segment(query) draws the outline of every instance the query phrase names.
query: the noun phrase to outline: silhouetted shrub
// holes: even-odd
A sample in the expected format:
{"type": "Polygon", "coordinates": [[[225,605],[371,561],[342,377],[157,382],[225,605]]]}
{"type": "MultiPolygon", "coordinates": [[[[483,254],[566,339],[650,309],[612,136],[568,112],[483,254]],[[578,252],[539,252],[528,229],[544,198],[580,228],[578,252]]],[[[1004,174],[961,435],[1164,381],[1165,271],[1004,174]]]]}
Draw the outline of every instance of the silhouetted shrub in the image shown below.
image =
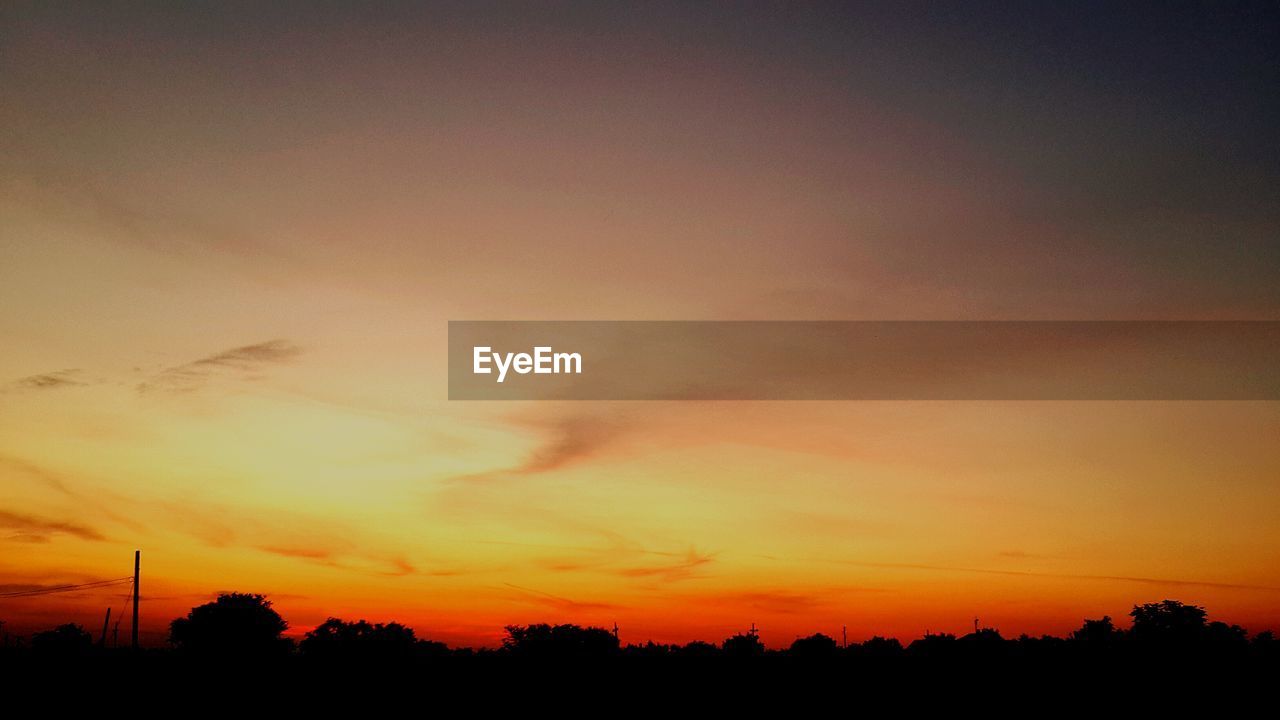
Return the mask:
{"type": "Polygon", "coordinates": [[[879,636],[875,636],[859,644],[851,647],[851,654],[857,657],[872,660],[887,660],[901,657],[904,653],[904,649],[899,641],[895,638],[887,639],[879,636]]]}
{"type": "Polygon", "coordinates": [[[815,634],[810,636],[796,639],[789,648],[792,656],[805,659],[828,659],[838,655],[839,647],[836,641],[832,638],[823,634],[815,634]]]}
{"type": "Polygon", "coordinates": [[[1106,616],[1096,620],[1086,619],[1081,627],[1071,633],[1070,637],[1072,641],[1096,648],[1108,648],[1115,644],[1122,637],[1122,633],[1116,629],[1110,616],[1106,616]]]}
{"type": "Polygon", "coordinates": [[[192,654],[208,655],[271,656],[287,653],[293,644],[281,635],[289,625],[272,607],[272,603],[260,594],[226,593],[218,596],[215,601],[193,608],[185,618],[174,619],[170,626],[170,641],[176,648],[192,654]]]}
{"type": "Polygon", "coordinates": [[[503,650],[512,655],[527,657],[588,658],[616,655],[619,650],[619,642],[614,634],[601,628],[589,627],[585,628],[571,624],[557,625],[536,624],[527,626],[511,625],[505,627],[507,635],[503,641],[503,650]]]}
{"type": "Polygon", "coordinates": [[[298,647],[304,656],[328,660],[346,659],[363,660],[406,660],[425,657],[437,657],[448,653],[448,649],[441,643],[419,640],[412,629],[398,623],[373,624],[364,620],[349,622],[334,618],[330,618],[305,635],[298,647]]]}
{"type": "Polygon", "coordinates": [[[956,639],[956,653],[971,659],[988,661],[997,659],[1007,656],[1013,648],[1011,644],[1005,641],[997,630],[990,628],[982,628],[956,639]]]}
{"type": "Polygon", "coordinates": [[[714,644],[699,640],[690,642],[676,650],[675,654],[681,657],[688,658],[705,658],[718,656],[721,650],[714,644]]]}
{"type": "Polygon", "coordinates": [[[733,635],[722,642],[721,649],[726,656],[739,658],[746,657],[756,657],[764,654],[765,648],[755,631],[733,635]]]}
{"type": "Polygon", "coordinates": [[[1272,631],[1264,631],[1255,635],[1250,642],[1250,647],[1252,654],[1255,658],[1270,661],[1276,661],[1280,660],[1280,641],[1277,641],[1272,631]]]}
{"type": "Polygon", "coordinates": [[[908,655],[921,658],[949,658],[954,656],[958,649],[955,635],[949,634],[936,634],[928,633],[924,636],[910,643],[906,650],[908,655]]]}
{"type": "Polygon", "coordinates": [[[1181,644],[1187,645],[1196,643],[1202,637],[1206,624],[1206,611],[1200,607],[1186,604],[1173,600],[1165,600],[1158,603],[1136,604],[1130,614],[1133,620],[1131,633],[1136,642],[1162,645],[1181,644]]]}
{"type": "Polygon", "coordinates": [[[666,658],[670,656],[679,649],[670,645],[655,643],[651,640],[642,645],[627,645],[623,650],[624,654],[629,657],[644,658],[666,658]]]}
{"type": "Polygon", "coordinates": [[[94,643],[91,635],[81,625],[71,623],[61,625],[49,630],[37,633],[31,638],[31,647],[34,652],[44,655],[71,656],[81,656],[89,654],[93,649],[94,643]]]}

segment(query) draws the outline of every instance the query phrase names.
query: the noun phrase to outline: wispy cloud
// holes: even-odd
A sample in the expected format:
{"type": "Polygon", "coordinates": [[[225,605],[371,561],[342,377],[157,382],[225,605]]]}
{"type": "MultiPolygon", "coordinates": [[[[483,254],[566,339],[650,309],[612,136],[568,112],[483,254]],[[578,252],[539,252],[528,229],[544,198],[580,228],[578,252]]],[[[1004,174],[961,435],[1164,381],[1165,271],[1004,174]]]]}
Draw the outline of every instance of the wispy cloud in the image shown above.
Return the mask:
{"type": "Polygon", "coordinates": [[[560,573],[595,572],[623,577],[673,582],[704,577],[706,567],[715,561],[716,553],[705,553],[691,547],[683,553],[647,549],[614,533],[602,531],[603,535],[611,541],[607,546],[579,546],[555,544],[484,540],[479,543],[573,552],[573,557],[559,556],[540,560],[539,565],[548,570],[560,573]]]}
{"type": "Polygon", "coordinates": [[[765,613],[788,614],[799,614],[811,611],[825,603],[824,599],[808,593],[778,590],[759,590],[719,595],[708,599],[709,602],[726,604],[730,606],[746,606],[765,613]]]}
{"type": "Polygon", "coordinates": [[[594,456],[606,447],[621,434],[623,428],[619,422],[592,415],[574,415],[558,419],[552,426],[549,441],[533,452],[513,473],[522,474],[548,472],[594,456]]]}
{"type": "Polygon", "coordinates": [[[536,604],[567,612],[584,611],[595,611],[617,609],[616,605],[610,603],[577,601],[557,595],[519,586],[511,583],[502,583],[507,587],[519,592],[522,599],[529,601],[536,604]]]}
{"type": "Polygon", "coordinates": [[[463,570],[444,562],[434,563],[430,568],[421,568],[396,549],[384,545],[361,529],[327,518],[290,511],[241,508],[206,502],[195,504],[184,501],[163,500],[149,503],[150,511],[160,510],[172,528],[215,548],[241,547],[280,557],[361,574],[397,577],[410,575],[445,576],[461,574],[463,570]]]}
{"type": "Polygon", "coordinates": [[[74,495],[64,480],[58,475],[37,465],[15,457],[0,454],[0,467],[28,477],[33,478],[49,488],[65,495],[74,495]]]}
{"type": "Polygon", "coordinates": [[[1121,582],[1170,587],[1197,587],[1240,590],[1255,590],[1280,591],[1280,587],[1181,579],[1161,578],[1138,576],[1090,574],[1079,574],[995,569],[903,563],[890,563],[838,560],[842,564],[875,568],[899,569],[940,572],[1052,578],[1076,580],[1121,582]]]}
{"type": "Polygon", "coordinates": [[[680,602],[719,607],[746,607],[768,614],[803,615],[825,607],[840,606],[848,602],[848,596],[853,595],[873,594],[877,595],[892,591],[885,588],[843,585],[804,585],[793,588],[768,587],[682,596],[680,602]]]}
{"type": "Polygon", "coordinates": [[[467,482],[495,480],[517,476],[541,474],[563,469],[598,457],[612,449],[619,439],[632,431],[631,423],[621,416],[582,412],[543,420],[516,419],[511,421],[513,425],[534,430],[544,436],[543,442],[518,463],[504,468],[459,476],[455,480],[467,482]]]}
{"type": "Polygon", "coordinates": [[[256,548],[264,552],[290,558],[318,561],[328,564],[335,564],[336,552],[330,548],[310,547],[293,547],[264,545],[256,548]]]}
{"type": "MultiPolygon", "coordinates": [[[[279,545],[265,544],[255,546],[256,550],[283,557],[313,562],[323,565],[336,568],[367,571],[380,575],[395,577],[410,575],[419,572],[413,563],[402,557],[359,553],[349,546],[342,549],[333,547],[300,545],[279,545]]],[[[452,571],[441,571],[427,574],[436,576],[458,574],[452,571]]]]}
{"type": "MultiPolygon", "coordinates": [[[[0,481],[18,482],[11,479],[14,475],[34,480],[48,489],[72,501],[86,515],[103,519],[126,528],[136,534],[146,534],[146,527],[127,512],[118,511],[114,508],[132,505],[131,499],[110,490],[99,488],[91,492],[83,492],[75,488],[81,481],[74,476],[58,472],[17,457],[0,454],[0,481]]],[[[28,541],[39,542],[45,541],[31,536],[28,541]]]]}
{"type": "Polygon", "coordinates": [[[998,553],[999,557],[1007,559],[1020,560],[1048,560],[1059,559],[1054,556],[1042,554],[1032,553],[1016,549],[1014,550],[1008,550],[998,553]]]}
{"type": "Polygon", "coordinates": [[[702,576],[701,570],[715,560],[713,554],[699,553],[694,548],[690,548],[685,557],[674,562],[662,563],[629,567],[619,570],[618,574],[625,577],[640,578],[652,578],[672,582],[694,578],[702,576]]]}
{"type": "Polygon", "coordinates": [[[190,392],[198,389],[217,376],[228,375],[251,380],[266,366],[291,362],[303,353],[301,348],[286,340],[277,339],[269,341],[233,348],[186,363],[165,369],[146,381],[137,385],[138,392],[145,393],[157,391],[180,392],[190,392]]]}
{"type": "Polygon", "coordinates": [[[6,390],[47,390],[63,388],[73,386],[83,386],[88,384],[83,375],[83,371],[79,369],[66,369],[28,376],[11,381],[1,386],[6,390]]]}
{"type": "Polygon", "coordinates": [[[45,542],[55,535],[68,535],[84,540],[99,541],[107,539],[99,531],[88,526],[72,522],[0,510],[0,527],[14,532],[8,539],[30,542],[45,542]]]}
{"type": "Polygon", "coordinates": [[[46,167],[30,177],[35,182],[5,188],[28,212],[74,227],[88,227],[105,240],[141,247],[156,254],[201,262],[234,262],[234,267],[242,272],[266,273],[263,260],[297,263],[301,254],[271,242],[221,218],[160,202],[137,203],[109,190],[78,172],[70,173],[46,167]]]}

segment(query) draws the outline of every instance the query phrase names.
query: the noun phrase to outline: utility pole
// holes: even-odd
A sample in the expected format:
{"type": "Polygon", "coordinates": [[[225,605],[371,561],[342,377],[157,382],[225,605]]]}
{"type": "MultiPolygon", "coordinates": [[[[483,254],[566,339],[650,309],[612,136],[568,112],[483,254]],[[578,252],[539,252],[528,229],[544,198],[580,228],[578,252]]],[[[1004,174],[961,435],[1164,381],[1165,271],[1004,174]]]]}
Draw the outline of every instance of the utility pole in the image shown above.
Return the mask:
{"type": "Polygon", "coordinates": [[[106,636],[110,622],[111,614],[111,607],[109,606],[106,611],[104,622],[102,629],[99,643],[100,647],[105,647],[106,636]]]}
{"type": "Polygon", "coordinates": [[[135,549],[135,563],[133,584],[132,613],[132,647],[135,651],[139,648],[138,635],[139,603],[140,550],[135,549]]]}
{"type": "Polygon", "coordinates": [[[842,626],[842,648],[847,649],[847,626],[842,626]]]}

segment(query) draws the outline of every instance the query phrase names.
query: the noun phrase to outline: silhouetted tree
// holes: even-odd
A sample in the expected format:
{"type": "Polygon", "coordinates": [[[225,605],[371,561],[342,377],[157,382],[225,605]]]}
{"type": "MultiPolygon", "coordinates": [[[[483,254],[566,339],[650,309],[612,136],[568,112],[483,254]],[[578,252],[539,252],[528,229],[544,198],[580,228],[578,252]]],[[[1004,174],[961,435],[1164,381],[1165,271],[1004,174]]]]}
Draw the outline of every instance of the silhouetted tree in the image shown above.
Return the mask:
{"type": "Polygon", "coordinates": [[[823,634],[815,634],[810,636],[796,639],[790,647],[790,652],[794,657],[809,659],[825,659],[833,657],[838,653],[839,647],[836,641],[832,638],[823,634]]]}
{"type": "Polygon", "coordinates": [[[1135,605],[1130,614],[1133,620],[1132,633],[1135,640],[1142,643],[1168,645],[1193,645],[1202,638],[1206,627],[1206,611],[1200,607],[1166,599],[1162,602],[1135,605]]]}
{"type": "Polygon", "coordinates": [[[943,633],[939,634],[927,633],[923,637],[911,642],[906,649],[907,654],[917,657],[940,658],[953,656],[957,649],[956,637],[951,634],[943,633]]]}
{"type": "MultiPolygon", "coordinates": [[[[1117,630],[1110,616],[1087,620],[1067,638],[1022,635],[1010,641],[988,627],[963,636],[927,633],[904,649],[899,640],[876,637],[843,650],[832,637],[818,634],[796,639],[786,651],[768,651],[754,629],[728,637],[719,646],[697,640],[681,647],[650,642],[621,649],[615,634],[598,627],[540,624],[508,626],[501,650],[451,650],[441,643],[419,640],[412,629],[398,623],[374,623],[330,618],[306,634],[295,662],[342,660],[375,665],[382,674],[402,666],[417,673],[415,662],[430,658],[449,658],[449,665],[432,663],[431,671],[456,668],[536,670],[545,661],[583,661],[577,669],[592,670],[598,660],[618,659],[622,664],[599,663],[611,672],[674,666],[692,675],[727,672],[749,677],[791,672],[814,673],[833,668],[832,678],[852,670],[869,678],[892,677],[879,669],[954,673],[1029,670],[1044,676],[1072,666],[1096,668],[1101,674],[1155,669],[1156,673],[1191,668],[1193,673],[1222,668],[1233,673],[1253,667],[1273,674],[1280,666],[1280,646],[1271,630],[1250,637],[1243,627],[1209,620],[1203,608],[1172,600],[1134,606],[1132,631],[1117,630]],[[529,658],[536,662],[510,662],[514,658],[529,658]],[[739,662],[743,658],[761,658],[761,662],[739,662]]],[[[288,626],[263,595],[227,593],[171,622],[170,642],[179,651],[168,655],[153,650],[129,658],[153,668],[168,667],[171,659],[181,660],[174,667],[202,667],[190,658],[214,658],[233,669],[259,658],[287,659],[292,643],[282,636],[288,626]]],[[[95,647],[92,635],[79,625],[67,624],[36,634],[30,644],[0,643],[0,667],[19,667],[32,658],[105,658],[121,656],[95,647]]],[[[307,672],[328,670],[320,662],[304,666],[307,672]]],[[[283,662],[264,667],[289,667],[283,662]]]]}
{"type": "Polygon", "coordinates": [[[956,652],[962,656],[976,660],[988,661],[1005,656],[1011,649],[1010,644],[1006,642],[997,630],[993,628],[982,628],[960,637],[956,641],[956,652]]]}
{"type": "Polygon", "coordinates": [[[1024,634],[1019,636],[1010,652],[1023,659],[1031,661],[1043,661],[1063,656],[1065,647],[1069,641],[1057,637],[1046,635],[1035,637],[1024,634]]]}
{"type": "Polygon", "coordinates": [[[505,627],[507,635],[503,641],[503,650],[515,656],[574,658],[603,657],[616,654],[619,650],[619,643],[614,634],[602,628],[592,627],[585,628],[571,624],[558,625],[535,624],[527,626],[511,625],[505,627]]]}
{"type": "Polygon", "coordinates": [[[856,646],[854,654],[860,657],[871,659],[882,660],[900,657],[904,653],[904,649],[899,641],[895,638],[888,639],[878,636],[873,637],[856,646]]]}
{"type": "Polygon", "coordinates": [[[328,659],[384,660],[397,659],[406,660],[416,656],[427,654],[443,644],[420,641],[416,638],[413,630],[398,623],[372,624],[364,620],[349,622],[334,618],[330,618],[305,635],[299,646],[300,651],[307,656],[328,659]]]}
{"type": "Polygon", "coordinates": [[[1071,633],[1070,640],[1096,647],[1106,647],[1117,641],[1121,633],[1115,628],[1111,616],[1104,616],[1103,618],[1094,620],[1086,619],[1081,627],[1071,633]]]}
{"type": "Polygon", "coordinates": [[[1204,640],[1217,651],[1224,652],[1243,650],[1249,643],[1247,631],[1239,625],[1229,625],[1222,622],[1214,621],[1207,625],[1204,632],[1204,640]]]}
{"type": "Polygon", "coordinates": [[[665,658],[671,656],[676,649],[671,645],[656,643],[650,640],[643,645],[627,645],[623,650],[624,654],[629,657],[648,658],[665,658]]]}
{"type": "Polygon", "coordinates": [[[1272,631],[1263,631],[1255,635],[1250,642],[1250,650],[1255,658],[1271,661],[1274,660],[1280,660],[1280,641],[1277,641],[1272,631]]]}
{"type": "Polygon", "coordinates": [[[755,632],[748,632],[733,635],[722,642],[721,649],[724,654],[731,657],[753,657],[763,655],[765,651],[765,647],[755,632]]]}
{"type": "Polygon", "coordinates": [[[693,658],[703,658],[717,656],[721,650],[715,645],[708,642],[697,640],[688,643],[682,647],[678,648],[676,654],[682,657],[693,658]]]}
{"type": "Polygon", "coordinates": [[[193,608],[185,618],[174,619],[170,626],[170,642],[179,649],[194,654],[215,655],[266,656],[285,653],[291,648],[291,642],[281,636],[289,625],[272,607],[272,603],[261,594],[223,593],[212,602],[193,608]]]}
{"type": "Polygon", "coordinates": [[[92,636],[82,626],[72,623],[67,623],[46,631],[36,633],[31,640],[31,647],[33,651],[42,654],[64,656],[86,655],[92,651],[94,646],[92,636]]]}

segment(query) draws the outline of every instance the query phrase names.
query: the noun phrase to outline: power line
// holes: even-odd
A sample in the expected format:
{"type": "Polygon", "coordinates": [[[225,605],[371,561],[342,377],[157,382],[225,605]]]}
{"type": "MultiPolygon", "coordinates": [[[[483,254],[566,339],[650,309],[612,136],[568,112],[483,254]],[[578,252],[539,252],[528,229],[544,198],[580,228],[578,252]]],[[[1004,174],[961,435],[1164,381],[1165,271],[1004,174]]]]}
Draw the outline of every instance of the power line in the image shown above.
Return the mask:
{"type": "MultiPolygon", "coordinates": [[[[133,592],[131,586],[125,595],[122,603],[121,610],[117,617],[113,627],[113,646],[118,648],[118,636],[119,626],[124,616],[124,613],[132,599],[133,592]]],[[[130,585],[132,585],[132,578],[130,578],[130,585]]]]}
{"type": "Polygon", "coordinates": [[[134,582],[132,577],[125,577],[108,580],[95,581],[86,583],[55,586],[19,591],[0,593],[0,598],[26,597],[68,592],[87,589],[93,589],[134,582]]]}

